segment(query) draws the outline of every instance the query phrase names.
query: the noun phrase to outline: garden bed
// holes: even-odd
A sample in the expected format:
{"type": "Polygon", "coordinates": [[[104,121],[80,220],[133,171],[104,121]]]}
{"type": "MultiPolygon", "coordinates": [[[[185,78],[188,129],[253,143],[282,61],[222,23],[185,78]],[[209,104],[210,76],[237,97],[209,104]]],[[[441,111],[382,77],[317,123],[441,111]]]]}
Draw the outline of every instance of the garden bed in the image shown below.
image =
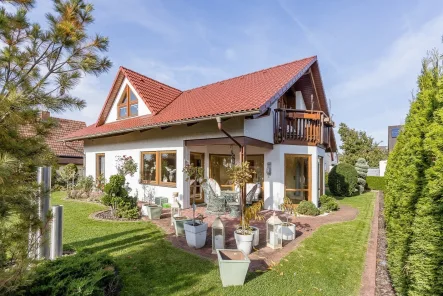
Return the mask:
{"type": "Polygon", "coordinates": [[[376,277],[376,295],[382,296],[395,296],[395,294],[388,271],[386,252],[387,252],[387,246],[385,225],[385,221],[383,212],[384,204],[384,197],[382,192],[380,192],[379,203],[378,229],[377,252],[376,277]]]}
{"type": "Polygon", "coordinates": [[[113,221],[130,222],[139,222],[143,220],[140,218],[136,219],[120,218],[113,216],[111,210],[103,210],[105,211],[101,211],[91,214],[90,216],[92,219],[99,220],[113,221]]]}

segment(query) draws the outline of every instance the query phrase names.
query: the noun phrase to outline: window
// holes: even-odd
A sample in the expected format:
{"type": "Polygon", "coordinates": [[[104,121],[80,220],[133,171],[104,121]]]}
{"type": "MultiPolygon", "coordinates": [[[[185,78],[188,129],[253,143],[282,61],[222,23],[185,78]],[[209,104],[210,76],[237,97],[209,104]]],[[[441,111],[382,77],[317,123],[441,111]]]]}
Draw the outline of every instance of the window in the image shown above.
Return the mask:
{"type": "Polygon", "coordinates": [[[231,162],[231,155],[220,155],[210,154],[210,178],[214,179],[220,186],[222,190],[234,190],[234,185],[230,183],[229,176],[227,170],[231,162]]]}
{"type": "Polygon", "coordinates": [[[128,84],[124,90],[118,105],[118,119],[123,119],[129,117],[138,116],[138,100],[137,98],[130,88],[128,84]]]}
{"type": "Polygon", "coordinates": [[[261,184],[264,180],[264,155],[248,155],[247,154],[246,159],[249,163],[250,169],[254,170],[254,173],[252,174],[252,178],[247,182],[252,183],[259,183],[261,184]]]}
{"type": "Polygon", "coordinates": [[[151,184],[161,185],[166,186],[175,186],[176,182],[177,168],[176,151],[155,151],[151,152],[141,152],[141,177],[142,183],[151,184]]]}
{"type": "Polygon", "coordinates": [[[311,200],[311,177],[311,157],[308,155],[299,155],[285,154],[285,195],[291,199],[295,203],[299,203],[303,200],[311,200]]]}
{"type": "Polygon", "coordinates": [[[105,154],[103,153],[97,153],[96,156],[96,181],[97,179],[99,183],[100,182],[99,180],[104,178],[105,176],[105,154]]]}

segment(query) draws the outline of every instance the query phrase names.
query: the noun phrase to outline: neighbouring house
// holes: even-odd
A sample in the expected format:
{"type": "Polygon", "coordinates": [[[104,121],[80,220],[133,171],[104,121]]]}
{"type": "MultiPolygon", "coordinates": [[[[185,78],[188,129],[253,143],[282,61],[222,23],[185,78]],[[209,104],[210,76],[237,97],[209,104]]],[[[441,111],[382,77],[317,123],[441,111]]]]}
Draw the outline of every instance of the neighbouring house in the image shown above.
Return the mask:
{"type": "MultiPolygon", "coordinates": [[[[84,141],[86,164],[86,174],[95,177],[102,175],[108,180],[110,176],[117,173],[116,156],[130,156],[138,163],[138,173],[132,177],[127,175],[127,181],[140,200],[148,192],[158,197],[172,198],[173,192],[178,192],[181,205],[186,208],[191,204],[190,184],[182,172],[184,165],[188,163],[203,167],[207,178],[213,178],[223,190],[235,190],[228,180],[227,167],[232,163],[238,163],[241,149],[247,154],[246,158],[255,172],[249,183],[261,186],[261,194],[267,209],[277,209],[286,195],[297,203],[306,199],[318,205],[319,196],[324,193],[325,155],[337,151],[333,128],[317,59],[315,56],[184,91],[167,85],[123,67],[119,69],[96,123],[66,136],[63,141],[84,141]]],[[[203,192],[199,187],[195,197],[198,202],[206,202],[203,192]]]]}
{"type": "MultiPolygon", "coordinates": [[[[45,141],[53,153],[57,156],[58,170],[62,169],[66,164],[72,163],[77,166],[79,175],[83,175],[84,158],[83,141],[62,142],[59,140],[67,135],[82,129],[86,128],[86,122],[53,117],[52,118],[49,111],[40,111],[40,120],[46,120],[50,118],[56,121],[57,125],[45,136],[45,141]]],[[[21,132],[26,136],[34,136],[35,132],[29,127],[22,127],[21,132]]]]}
{"type": "Polygon", "coordinates": [[[393,150],[397,140],[397,136],[398,137],[403,126],[404,125],[397,125],[395,126],[388,126],[388,145],[387,149],[389,153],[393,150]]]}

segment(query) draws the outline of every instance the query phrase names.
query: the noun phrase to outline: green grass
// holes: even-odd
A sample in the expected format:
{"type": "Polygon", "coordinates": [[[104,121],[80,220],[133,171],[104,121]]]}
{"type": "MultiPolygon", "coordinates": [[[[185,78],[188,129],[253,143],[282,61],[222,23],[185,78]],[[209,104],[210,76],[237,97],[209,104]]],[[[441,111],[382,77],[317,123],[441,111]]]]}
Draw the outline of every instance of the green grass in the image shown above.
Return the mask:
{"type": "Polygon", "coordinates": [[[354,221],[322,226],[295,251],[282,260],[280,264],[268,272],[248,274],[246,285],[222,289],[217,266],[211,262],[177,249],[164,239],[164,233],[151,223],[143,222],[114,222],[96,221],[88,218],[89,214],[105,207],[99,205],[63,200],[64,193],[57,192],[52,195],[52,204],[63,204],[65,209],[64,232],[64,244],[77,250],[86,249],[96,252],[103,252],[115,257],[119,271],[123,278],[123,295],[193,295],[197,294],[226,295],[267,295],[272,293],[276,295],[357,295],[359,290],[371,220],[373,212],[374,193],[367,193],[360,196],[345,198],[339,202],[355,207],[359,210],[359,215],[354,221]]]}

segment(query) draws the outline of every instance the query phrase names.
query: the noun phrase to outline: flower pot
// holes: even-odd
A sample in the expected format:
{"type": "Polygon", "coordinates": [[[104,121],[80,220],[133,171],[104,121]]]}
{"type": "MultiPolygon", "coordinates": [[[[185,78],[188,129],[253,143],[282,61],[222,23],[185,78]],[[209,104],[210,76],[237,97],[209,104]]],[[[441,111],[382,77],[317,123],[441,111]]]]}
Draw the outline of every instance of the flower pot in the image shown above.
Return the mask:
{"type": "Polygon", "coordinates": [[[237,232],[242,230],[236,230],[235,232],[234,230],[234,235],[237,247],[239,250],[243,251],[244,254],[248,255],[251,253],[252,249],[254,235],[252,232],[249,234],[242,234],[237,232]]]}
{"type": "Polygon", "coordinates": [[[247,255],[240,250],[224,249],[218,249],[217,253],[220,275],[223,287],[243,285],[250,264],[250,260],[247,255]]]}
{"type": "Polygon", "coordinates": [[[296,229],[295,224],[291,223],[288,223],[284,222],[286,223],[282,223],[282,240],[294,240],[296,237],[296,229]]]}
{"type": "Polygon", "coordinates": [[[206,223],[195,222],[194,226],[192,220],[191,221],[185,222],[184,225],[185,234],[187,243],[189,247],[200,248],[204,246],[206,241],[207,231],[208,224],[206,223]]]}
{"type": "Polygon", "coordinates": [[[249,227],[253,230],[252,231],[254,236],[253,239],[253,247],[257,247],[259,244],[259,228],[252,226],[249,227]]]}
{"type": "Polygon", "coordinates": [[[146,204],[142,206],[142,215],[144,216],[148,216],[148,218],[152,220],[156,219],[160,219],[162,211],[162,207],[160,207],[156,205],[148,204],[146,204]]]}
{"type": "Polygon", "coordinates": [[[173,222],[175,230],[176,236],[185,236],[184,223],[187,222],[192,221],[192,219],[190,219],[187,217],[173,217],[173,222]]]}

